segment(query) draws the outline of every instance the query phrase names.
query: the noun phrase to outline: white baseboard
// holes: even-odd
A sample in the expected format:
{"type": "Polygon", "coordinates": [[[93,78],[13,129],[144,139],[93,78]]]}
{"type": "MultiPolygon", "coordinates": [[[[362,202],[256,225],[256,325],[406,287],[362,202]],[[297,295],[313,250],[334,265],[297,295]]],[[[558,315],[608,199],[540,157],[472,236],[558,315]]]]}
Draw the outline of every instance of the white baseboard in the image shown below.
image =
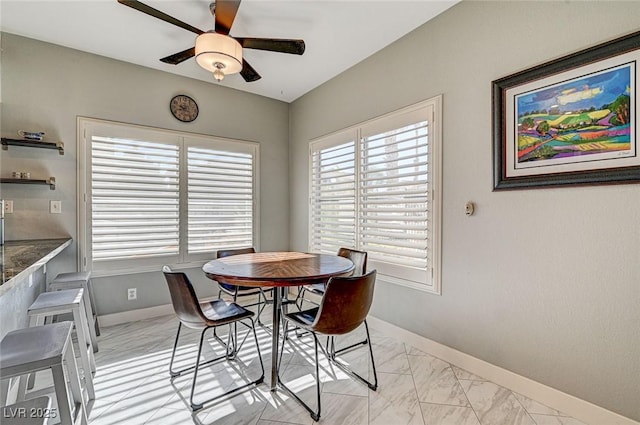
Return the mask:
{"type": "MultiPolygon", "coordinates": [[[[153,318],[162,316],[175,314],[173,308],[172,304],[161,305],[152,307],[126,311],[122,312],[103,315],[99,315],[98,318],[100,326],[111,326],[125,323],[153,318]]],[[[200,298],[201,302],[217,299],[217,297],[213,296],[212,297],[200,298]]]]}
{"type": "Polygon", "coordinates": [[[102,315],[98,316],[100,326],[109,326],[152,318],[166,315],[175,314],[171,304],[166,304],[147,308],[132,310],[117,313],[102,315]]]}
{"type": "MultiPolygon", "coordinates": [[[[531,398],[547,406],[569,415],[587,424],[594,425],[640,425],[640,423],[558,390],[489,363],[396,326],[370,315],[367,322],[372,328],[399,340],[454,365],[527,397],[531,398]]],[[[158,306],[99,316],[100,326],[108,326],[157,317],[174,313],[172,304],[158,306]]]]}
{"type": "Polygon", "coordinates": [[[474,357],[374,317],[368,316],[368,323],[372,328],[389,335],[403,342],[461,368],[511,390],[571,416],[587,424],[594,425],[640,425],[640,423],[578,398],[474,357]]]}

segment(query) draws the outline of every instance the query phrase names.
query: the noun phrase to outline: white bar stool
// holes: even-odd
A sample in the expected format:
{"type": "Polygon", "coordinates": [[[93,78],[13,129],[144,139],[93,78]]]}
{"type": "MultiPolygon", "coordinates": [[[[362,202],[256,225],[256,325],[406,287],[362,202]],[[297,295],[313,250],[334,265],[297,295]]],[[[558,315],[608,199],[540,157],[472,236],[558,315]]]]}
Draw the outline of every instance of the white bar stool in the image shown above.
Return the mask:
{"type": "Polygon", "coordinates": [[[98,328],[96,315],[92,306],[90,296],[90,292],[88,283],[89,279],[69,280],[55,278],[49,285],[48,291],[50,292],[68,289],[74,289],[83,288],[83,299],[86,316],[87,317],[88,329],[94,353],[98,351],[98,346],[96,329],[98,328]]]}
{"type": "Polygon", "coordinates": [[[61,273],[56,276],[52,283],[69,282],[74,282],[81,281],[85,283],[81,286],[87,291],[88,291],[91,308],[92,313],[94,318],[95,334],[100,337],[100,332],[95,301],[95,296],[91,279],[91,272],[69,272],[67,273],[61,273]]]}
{"type": "MultiPolygon", "coordinates": [[[[61,425],[87,425],[86,405],[82,394],[82,390],[71,338],[73,323],[68,321],[48,325],[32,327],[13,331],[7,334],[0,343],[0,375],[3,380],[33,373],[51,368],[61,425]]],[[[25,381],[24,376],[20,381],[20,390],[19,397],[23,400],[25,381]]]]}
{"type": "Polygon", "coordinates": [[[30,320],[29,327],[36,326],[45,324],[45,318],[61,314],[72,313],[73,319],[75,326],[78,343],[80,350],[81,366],[84,372],[84,382],[88,393],[89,401],[95,399],[95,392],[93,382],[93,374],[96,370],[95,360],[89,332],[86,313],[84,309],[84,302],[83,298],[84,290],[80,288],[78,289],[72,289],[41,293],[29,308],[28,313],[30,320]]]}

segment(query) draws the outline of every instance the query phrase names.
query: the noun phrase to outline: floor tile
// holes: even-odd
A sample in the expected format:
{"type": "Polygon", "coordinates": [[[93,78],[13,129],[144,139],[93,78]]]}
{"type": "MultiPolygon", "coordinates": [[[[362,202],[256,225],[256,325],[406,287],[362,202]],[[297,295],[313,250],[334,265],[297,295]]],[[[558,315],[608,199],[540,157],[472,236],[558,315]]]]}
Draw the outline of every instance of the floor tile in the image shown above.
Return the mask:
{"type": "Polygon", "coordinates": [[[432,424],[445,425],[480,425],[476,415],[472,408],[468,407],[452,406],[439,404],[425,403],[420,403],[421,408],[425,424],[428,425],[432,424]]]}
{"type": "Polygon", "coordinates": [[[412,376],[410,375],[400,374],[378,373],[379,385],[377,392],[371,392],[369,396],[369,404],[370,424],[381,425],[424,425],[424,423],[412,376]]]}
{"type": "Polygon", "coordinates": [[[532,418],[537,425],[585,425],[584,423],[570,417],[549,415],[531,414],[532,418]]]}
{"type": "Polygon", "coordinates": [[[460,383],[468,398],[470,403],[482,425],[536,425],[528,414],[515,397],[512,392],[491,382],[461,380],[460,383]]]}
{"type": "MultiPolygon", "coordinates": [[[[322,403],[321,424],[340,425],[585,425],[527,397],[519,395],[380,332],[372,329],[371,336],[379,382],[378,391],[373,391],[328,360],[323,352],[319,351],[322,403]]],[[[192,425],[313,425],[310,414],[283,390],[271,392],[268,384],[271,364],[271,332],[264,327],[256,326],[266,376],[263,384],[207,404],[195,414],[191,412],[189,399],[192,377],[191,372],[170,380],[169,365],[178,323],[173,315],[102,328],[96,362],[98,367],[94,380],[97,396],[89,415],[90,425],[192,425]]],[[[234,361],[218,361],[199,370],[196,391],[196,402],[227,390],[238,383],[254,379],[260,374],[260,364],[251,333],[234,361]]],[[[291,332],[283,355],[281,376],[298,395],[315,407],[314,349],[313,338],[309,335],[300,338],[291,332]]],[[[185,330],[181,335],[173,369],[193,366],[197,354],[200,332],[185,330]]],[[[338,359],[368,379],[374,380],[367,345],[342,353],[338,359]]],[[[203,359],[209,359],[226,352],[208,331],[203,348],[203,359]]],[[[364,340],[365,334],[363,327],[355,333],[338,339],[337,346],[341,347],[364,340]]],[[[271,323],[271,309],[269,305],[262,316],[265,323],[271,323]]],[[[220,327],[216,333],[225,341],[228,328],[220,327]]]]}
{"type": "Polygon", "coordinates": [[[453,372],[449,364],[433,356],[425,355],[427,356],[408,356],[409,361],[414,380],[419,401],[423,402],[444,404],[448,405],[465,406],[469,405],[468,401],[453,372]]]}
{"type": "Polygon", "coordinates": [[[376,367],[379,372],[403,374],[410,374],[411,372],[404,344],[390,337],[372,339],[374,354],[376,363],[376,367]]]}
{"type": "Polygon", "coordinates": [[[322,412],[319,424],[328,425],[365,425],[369,424],[368,411],[368,397],[363,397],[324,393],[322,396],[322,412]]]}
{"type": "Polygon", "coordinates": [[[476,375],[461,368],[451,365],[451,367],[453,371],[457,378],[457,379],[466,380],[487,381],[486,379],[480,376],[476,375]]]}
{"type": "Polygon", "coordinates": [[[532,414],[553,415],[558,416],[562,416],[562,413],[554,409],[548,407],[538,402],[520,394],[514,392],[514,396],[515,396],[528,413],[532,414]]]}

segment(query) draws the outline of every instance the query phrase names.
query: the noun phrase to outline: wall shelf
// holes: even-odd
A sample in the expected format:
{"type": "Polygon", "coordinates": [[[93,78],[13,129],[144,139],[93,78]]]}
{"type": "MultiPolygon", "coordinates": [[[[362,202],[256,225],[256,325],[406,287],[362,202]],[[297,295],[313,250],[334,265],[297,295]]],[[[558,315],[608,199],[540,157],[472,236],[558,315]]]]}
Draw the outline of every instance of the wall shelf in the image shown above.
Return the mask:
{"type": "Polygon", "coordinates": [[[24,184],[39,185],[48,185],[51,190],[55,190],[56,181],[54,177],[50,177],[49,179],[32,179],[10,178],[1,178],[0,183],[24,184]]]}
{"type": "Polygon", "coordinates": [[[60,155],[64,155],[64,142],[51,142],[41,141],[22,139],[17,139],[5,138],[1,138],[2,150],[8,150],[8,146],[18,146],[40,148],[49,149],[53,149],[58,150],[60,155]]]}

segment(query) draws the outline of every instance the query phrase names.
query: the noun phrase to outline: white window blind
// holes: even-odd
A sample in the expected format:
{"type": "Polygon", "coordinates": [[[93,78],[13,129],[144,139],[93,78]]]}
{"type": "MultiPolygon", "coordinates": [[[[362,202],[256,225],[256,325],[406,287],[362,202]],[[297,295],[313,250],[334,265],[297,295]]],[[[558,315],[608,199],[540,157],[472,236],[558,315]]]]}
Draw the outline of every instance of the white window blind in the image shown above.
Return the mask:
{"type": "Polygon", "coordinates": [[[188,253],[210,252],[225,248],[236,248],[253,246],[253,204],[254,194],[253,153],[240,153],[197,147],[188,147],[188,253]]]}
{"type": "Polygon", "coordinates": [[[367,251],[370,259],[426,270],[428,265],[428,196],[429,190],[428,167],[428,121],[422,121],[361,139],[361,208],[360,221],[361,249],[367,251]]]}
{"type": "Polygon", "coordinates": [[[124,258],[179,254],[179,153],[178,146],[160,143],[94,136],[91,141],[91,153],[92,255],[93,261],[115,260],[124,258]]]}
{"type": "Polygon", "coordinates": [[[180,267],[197,267],[214,258],[218,249],[252,246],[259,250],[258,230],[258,143],[240,141],[85,118],[78,118],[80,171],[79,187],[80,199],[78,243],[80,260],[83,270],[91,270],[97,276],[125,274],[159,270],[160,265],[169,264],[180,267]]]}
{"type": "Polygon", "coordinates": [[[312,251],[324,253],[334,253],[342,246],[355,246],[356,210],[355,187],[355,140],[312,151],[311,166],[311,232],[312,251]]]}
{"type": "Polygon", "coordinates": [[[440,138],[439,131],[440,97],[316,140],[310,145],[310,251],[336,253],[339,247],[350,247],[368,252],[369,266],[390,281],[439,293],[440,233],[440,138]]]}

